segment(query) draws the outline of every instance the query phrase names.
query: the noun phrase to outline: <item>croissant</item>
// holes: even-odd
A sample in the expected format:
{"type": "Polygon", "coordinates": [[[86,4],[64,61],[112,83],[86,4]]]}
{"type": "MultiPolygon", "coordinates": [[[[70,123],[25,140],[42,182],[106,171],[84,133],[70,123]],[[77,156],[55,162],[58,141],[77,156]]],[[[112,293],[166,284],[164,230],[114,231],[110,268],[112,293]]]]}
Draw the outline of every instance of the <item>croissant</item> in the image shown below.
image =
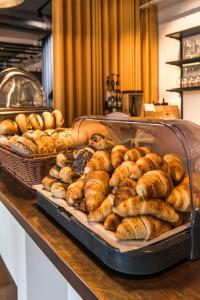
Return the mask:
{"type": "Polygon", "coordinates": [[[172,189],[171,194],[167,197],[166,201],[176,209],[177,211],[186,212],[190,211],[190,190],[188,186],[184,184],[181,184],[172,189]]]}
{"type": "Polygon", "coordinates": [[[78,179],[78,180],[74,182],[70,185],[69,186],[66,193],[66,200],[69,205],[74,205],[74,203],[78,200],[83,198],[84,188],[84,176],[83,176],[78,179]]]}
{"type": "Polygon", "coordinates": [[[113,212],[121,216],[122,217],[128,217],[140,215],[144,215],[148,214],[156,217],[163,220],[167,221],[171,223],[178,222],[179,218],[179,215],[178,215],[173,207],[164,201],[160,200],[162,199],[157,199],[143,200],[139,197],[138,196],[134,196],[127,199],[120,203],[117,207],[113,207],[113,212]]]}
{"type": "Polygon", "coordinates": [[[168,164],[170,172],[170,175],[173,180],[177,182],[180,182],[183,177],[185,172],[183,163],[179,157],[175,154],[166,154],[164,157],[164,159],[168,164]]]}
{"type": "Polygon", "coordinates": [[[172,182],[170,176],[166,173],[160,170],[153,170],[155,171],[150,171],[145,174],[139,179],[137,184],[136,187],[136,191],[139,196],[143,198],[158,198],[167,197],[170,193],[172,189],[172,182]]]}
{"type": "Polygon", "coordinates": [[[88,221],[91,221],[100,222],[104,221],[107,216],[112,212],[112,208],[115,196],[113,194],[109,194],[103,201],[99,207],[95,210],[90,212],[88,216],[88,221]]]}
{"type": "Polygon", "coordinates": [[[93,134],[89,139],[89,146],[93,147],[96,150],[109,150],[113,148],[114,146],[114,144],[112,140],[100,134],[93,134]]]}
{"type": "Polygon", "coordinates": [[[86,201],[84,197],[83,199],[79,199],[74,202],[73,206],[79,210],[85,213],[87,213],[86,206],[86,201]]]}
{"type": "Polygon", "coordinates": [[[114,213],[112,213],[108,215],[104,222],[104,228],[107,230],[115,232],[116,231],[118,226],[121,222],[121,220],[122,220],[120,216],[114,213]]]}
{"type": "Polygon", "coordinates": [[[99,207],[102,202],[105,198],[109,191],[109,176],[107,172],[103,171],[94,171],[92,172],[87,174],[84,189],[84,195],[85,195],[87,211],[89,212],[94,210],[98,207],[99,207]]]}
{"type": "Polygon", "coordinates": [[[117,228],[116,234],[116,238],[120,240],[128,240],[133,239],[137,240],[142,239],[149,240],[155,237],[160,235],[165,232],[170,230],[171,229],[171,225],[166,222],[157,219],[150,216],[139,216],[137,217],[125,218],[122,222],[117,228]]]}
{"type": "Polygon", "coordinates": [[[110,186],[118,186],[119,183],[126,178],[130,177],[131,178],[132,178],[132,174],[135,169],[135,163],[131,161],[124,161],[120,166],[115,169],[110,180],[110,186]]]}
{"type": "Polygon", "coordinates": [[[114,147],[111,152],[111,161],[114,168],[117,168],[124,160],[124,156],[125,154],[128,150],[128,148],[123,145],[118,145],[114,147]]]}
{"type": "Polygon", "coordinates": [[[123,201],[127,199],[132,196],[135,196],[136,194],[136,189],[135,189],[137,182],[134,180],[129,178],[125,178],[127,179],[122,180],[119,184],[116,191],[115,196],[114,202],[113,206],[117,206],[118,205],[123,201]]]}
{"type": "Polygon", "coordinates": [[[85,168],[84,173],[88,173],[94,171],[104,171],[111,172],[113,169],[111,162],[111,157],[109,152],[105,151],[96,151],[93,155],[91,159],[87,163],[85,168]]]}
{"type": "Polygon", "coordinates": [[[135,162],[140,158],[146,155],[147,154],[151,153],[151,149],[150,151],[147,147],[135,147],[132,149],[127,151],[124,156],[124,160],[133,161],[135,162]]]}

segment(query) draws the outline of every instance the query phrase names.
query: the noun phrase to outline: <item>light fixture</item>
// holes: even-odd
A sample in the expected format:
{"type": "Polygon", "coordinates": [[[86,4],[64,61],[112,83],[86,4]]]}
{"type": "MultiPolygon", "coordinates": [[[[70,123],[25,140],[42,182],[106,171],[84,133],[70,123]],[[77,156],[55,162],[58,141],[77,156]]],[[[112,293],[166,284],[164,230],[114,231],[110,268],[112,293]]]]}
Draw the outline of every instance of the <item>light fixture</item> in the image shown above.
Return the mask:
{"type": "Polygon", "coordinates": [[[23,0],[0,0],[0,9],[3,8],[8,8],[16,6],[22,3],[23,2],[25,1],[23,0]]]}

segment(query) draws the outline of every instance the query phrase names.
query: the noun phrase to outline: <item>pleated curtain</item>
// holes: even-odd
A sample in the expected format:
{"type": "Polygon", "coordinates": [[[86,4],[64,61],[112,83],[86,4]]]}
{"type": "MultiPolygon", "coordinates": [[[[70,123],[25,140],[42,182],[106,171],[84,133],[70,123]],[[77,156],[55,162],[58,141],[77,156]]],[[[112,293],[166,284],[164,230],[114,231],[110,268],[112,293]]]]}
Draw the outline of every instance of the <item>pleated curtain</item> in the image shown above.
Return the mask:
{"type": "Polygon", "coordinates": [[[55,107],[60,108],[65,114],[66,120],[69,126],[75,117],[86,114],[103,114],[103,108],[106,76],[111,73],[120,74],[120,88],[123,90],[133,90],[144,89],[144,96],[145,102],[151,102],[157,99],[158,80],[157,37],[157,22],[156,9],[152,8],[141,13],[139,8],[140,4],[140,0],[53,0],[53,61],[54,103],[55,107]]]}

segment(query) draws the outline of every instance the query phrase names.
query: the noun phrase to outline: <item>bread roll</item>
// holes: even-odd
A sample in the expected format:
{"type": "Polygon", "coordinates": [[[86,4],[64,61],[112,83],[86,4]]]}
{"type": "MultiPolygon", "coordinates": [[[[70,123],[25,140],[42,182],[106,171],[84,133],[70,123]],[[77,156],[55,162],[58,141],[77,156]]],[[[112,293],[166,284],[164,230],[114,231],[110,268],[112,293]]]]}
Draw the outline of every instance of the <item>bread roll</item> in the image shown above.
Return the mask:
{"type": "Polygon", "coordinates": [[[55,127],[57,128],[61,128],[63,126],[64,122],[63,116],[60,110],[56,109],[52,112],[52,114],[55,119],[55,127]]]}
{"type": "Polygon", "coordinates": [[[43,124],[42,118],[37,114],[33,113],[29,115],[29,120],[33,129],[36,130],[41,130],[43,129],[43,125],[42,122],[43,124]]]}
{"type": "Polygon", "coordinates": [[[55,165],[50,169],[49,174],[50,176],[56,178],[56,179],[60,179],[59,175],[61,168],[56,165],[55,165]]]}
{"type": "Polygon", "coordinates": [[[32,129],[31,124],[28,117],[24,114],[18,114],[15,119],[16,122],[22,133],[26,132],[27,131],[32,129]]]}
{"type": "Polygon", "coordinates": [[[55,123],[53,115],[49,112],[43,112],[42,115],[44,121],[44,125],[45,129],[54,129],[55,127],[55,123]]]}
{"type": "Polygon", "coordinates": [[[3,135],[14,135],[18,133],[18,129],[17,124],[13,121],[9,119],[6,119],[0,122],[0,134],[3,135]]]}
{"type": "Polygon", "coordinates": [[[66,192],[67,186],[66,184],[60,182],[56,182],[55,184],[54,182],[51,188],[51,192],[53,196],[63,199],[65,199],[66,192]]]}
{"type": "Polygon", "coordinates": [[[66,183],[70,183],[68,184],[72,183],[72,181],[74,174],[73,169],[67,166],[65,167],[64,167],[60,170],[59,175],[60,180],[66,183]]]}
{"type": "Polygon", "coordinates": [[[55,178],[50,176],[45,176],[42,181],[42,184],[45,189],[49,191],[51,191],[51,188],[54,183],[58,182],[59,181],[55,178]]]}
{"type": "Polygon", "coordinates": [[[74,162],[73,151],[68,151],[65,153],[59,153],[56,158],[56,164],[60,167],[62,168],[67,166],[71,166],[73,163],[74,162]]]}
{"type": "Polygon", "coordinates": [[[7,146],[9,146],[9,141],[8,137],[4,135],[0,135],[0,144],[7,146]]]}

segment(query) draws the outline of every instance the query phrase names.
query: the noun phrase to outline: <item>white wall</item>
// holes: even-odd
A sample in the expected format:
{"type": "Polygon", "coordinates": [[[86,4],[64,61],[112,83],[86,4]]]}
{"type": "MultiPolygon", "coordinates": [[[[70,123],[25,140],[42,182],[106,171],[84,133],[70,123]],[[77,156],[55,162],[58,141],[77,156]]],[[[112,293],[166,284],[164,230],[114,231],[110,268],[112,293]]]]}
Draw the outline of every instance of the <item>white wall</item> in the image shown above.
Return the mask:
{"type": "MultiPolygon", "coordinates": [[[[179,59],[180,44],[177,40],[165,37],[165,35],[171,33],[182,30],[197,26],[200,26],[200,1],[194,0],[187,1],[185,0],[179,1],[181,0],[164,0],[158,7],[159,36],[159,98],[165,97],[168,102],[172,104],[180,104],[180,95],[177,93],[166,92],[167,89],[173,88],[177,87],[177,80],[180,75],[180,69],[175,66],[167,65],[165,61],[171,61],[179,59]]],[[[184,119],[190,120],[200,125],[200,91],[193,91],[191,92],[184,93],[184,119]]]]}

